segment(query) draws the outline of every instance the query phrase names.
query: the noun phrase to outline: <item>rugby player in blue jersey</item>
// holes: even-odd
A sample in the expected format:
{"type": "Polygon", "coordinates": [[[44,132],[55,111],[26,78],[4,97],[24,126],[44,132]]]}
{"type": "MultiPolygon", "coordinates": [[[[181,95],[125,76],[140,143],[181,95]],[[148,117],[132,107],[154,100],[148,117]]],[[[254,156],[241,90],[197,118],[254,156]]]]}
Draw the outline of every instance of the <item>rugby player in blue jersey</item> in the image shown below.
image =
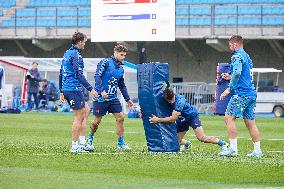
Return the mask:
{"type": "Polygon", "coordinates": [[[227,126],[228,136],[230,140],[230,147],[226,149],[219,153],[220,156],[238,156],[237,139],[237,135],[236,118],[243,117],[246,126],[252,139],[254,146],[253,152],[247,154],[248,157],[262,157],[263,154],[260,148],[260,134],[255,121],[255,115],[254,110],[256,103],[256,91],[253,82],[253,75],[251,70],[253,67],[253,63],[251,59],[248,54],[244,51],[243,46],[243,40],[242,36],[238,35],[232,35],[228,41],[230,50],[233,52],[231,59],[230,73],[225,73],[221,76],[225,79],[230,80],[230,82],[227,89],[221,94],[220,99],[223,100],[230,93],[234,94],[231,98],[228,104],[224,119],[227,126]]]}
{"type": "Polygon", "coordinates": [[[177,130],[178,137],[180,146],[180,151],[182,152],[189,148],[191,144],[189,140],[185,140],[184,137],[186,133],[189,129],[189,125],[193,129],[196,136],[198,140],[202,142],[207,143],[217,144],[223,148],[221,149],[226,149],[228,144],[224,141],[217,138],[213,136],[209,136],[205,135],[201,122],[199,118],[198,113],[195,107],[191,106],[184,97],[178,94],[175,94],[173,90],[167,87],[163,92],[163,96],[168,103],[172,105],[172,115],[168,117],[161,118],[153,115],[149,119],[150,123],[161,123],[176,122],[177,130]]]}
{"type": "Polygon", "coordinates": [[[83,94],[82,87],[86,88],[94,98],[98,97],[98,94],[88,82],[83,74],[84,62],[80,51],[84,48],[87,38],[83,33],[77,32],[72,36],[72,46],[65,53],[61,62],[61,66],[59,78],[60,98],[61,102],[67,101],[70,106],[73,110],[74,114],[74,119],[72,127],[72,144],[70,152],[86,152],[85,148],[86,146],[85,141],[85,137],[80,135],[82,132],[82,130],[85,131],[86,123],[85,123],[87,115],[88,107],[84,100],[83,94]]]}
{"type": "Polygon", "coordinates": [[[118,139],[117,148],[122,150],[126,150],[130,149],[124,140],[124,115],[122,111],[122,107],[120,102],[117,97],[117,88],[119,88],[129,108],[133,107],[133,104],[128,94],[123,75],[124,75],[124,70],[122,66],[128,50],[126,47],[118,43],[114,48],[114,54],[111,56],[102,60],[98,63],[96,71],[94,76],[95,82],[95,89],[98,93],[99,97],[93,101],[93,111],[94,119],[91,123],[90,129],[90,133],[88,139],[88,146],[92,145],[94,150],[93,142],[94,140],[94,134],[97,130],[102,118],[106,113],[113,113],[116,119],[116,134],[118,135],[118,139]]]}

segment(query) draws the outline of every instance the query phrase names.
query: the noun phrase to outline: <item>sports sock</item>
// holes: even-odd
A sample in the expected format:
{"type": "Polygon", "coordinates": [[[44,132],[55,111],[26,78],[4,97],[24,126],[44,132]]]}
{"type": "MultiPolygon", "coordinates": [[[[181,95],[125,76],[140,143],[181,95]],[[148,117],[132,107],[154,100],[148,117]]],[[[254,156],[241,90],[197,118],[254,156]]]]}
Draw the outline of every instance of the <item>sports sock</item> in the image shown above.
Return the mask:
{"type": "Polygon", "coordinates": [[[254,152],[261,152],[260,145],[260,141],[256,142],[253,142],[254,146],[254,152]]]}
{"type": "Polygon", "coordinates": [[[77,146],[78,145],[78,141],[72,141],[72,146],[77,146]]]}
{"type": "Polygon", "coordinates": [[[238,151],[237,146],[237,138],[233,139],[230,139],[230,148],[237,152],[238,151]]]}
{"type": "Polygon", "coordinates": [[[94,140],[94,134],[90,133],[89,132],[88,141],[89,142],[92,144],[94,140]]]}
{"type": "Polygon", "coordinates": [[[218,139],[217,145],[218,144],[220,146],[222,146],[226,144],[227,143],[223,140],[218,139]]]}
{"type": "Polygon", "coordinates": [[[79,136],[79,140],[80,144],[84,145],[85,143],[86,145],[86,141],[85,136],[79,136]]]}
{"type": "Polygon", "coordinates": [[[121,145],[125,143],[123,134],[122,136],[119,136],[118,139],[118,144],[121,145]]]}
{"type": "Polygon", "coordinates": [[[190,141],[189,140],[185,140],[185,145],[184,143],[185,147],[189,147],[190,145],[190,141]]]}

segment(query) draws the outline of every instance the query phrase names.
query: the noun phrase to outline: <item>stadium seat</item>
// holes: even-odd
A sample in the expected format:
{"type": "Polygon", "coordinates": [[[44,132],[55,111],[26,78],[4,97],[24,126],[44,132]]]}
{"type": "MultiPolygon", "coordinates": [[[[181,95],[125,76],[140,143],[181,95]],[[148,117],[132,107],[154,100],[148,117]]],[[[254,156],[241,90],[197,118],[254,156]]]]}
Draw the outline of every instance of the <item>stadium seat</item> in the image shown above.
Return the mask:
{"type": "Polygon", "coordinates": [[[17,19],[16,22],[16,26],[19,27],[34,27],[35,25],[35,19],[17,19]]]}
{"type": "Polygon", "coordinates": [[[55,27],[56,25],[56,20],[54,19],[38,19],[37,22],[37,26],[42,27],[55,27]]]}
{"type": "Polygon", "coordinates": [[[0,7],[7,8],[11,7],[16,6],[16,0],[0,0],[0,7]]]}
{"type": "Polygon", "coordinates": [[[223,26],[230,25],[235,25],[237,24],[237,20],[236,16],[224,17],[217,16],[215,19],[215,25],[220,26],[225,25],[223,26]]]}
{"type": "Polygon", "coordinates": [[[15,27],[15,20],[3,20],[2,23],[2,27],[8,28],[13,27],[15,27]]]}
{"type": "Polygon", "coordinates": [[[31,1],[27,3],[27,7],[79,7],[77,6],[84,7],[90,7],[91,5],[91,0],[31,0],[31,1]]]}
{"type": "Polygon", "coordinates": [[[91,27],[91,20],[89,19],[79,19],[79,21],[78,26],[81,27],[91,27]]]}
{"type": "Polygon", "coordinates": [[[60,19],[58,20],[57,21],[57,26],[62,27],[77,27],[77,20],[75,19],[60,19]]]}
{"type": "Polygon", "coordinates": [[[248,14],[246,15],[255,14],[261,14],[261,7],[259,6],[239,6],[238,11],[237,10],[238,14],[244,14],[242,15],[248,14]]]}
{"type": "Polygon", "coordinates": [[[261,25],[261,18],[260,16],[258,17],[238,17],[238,25],[261,25]]]}
{"type": "Polygon", "coordinates": [[[69,17],[68,16],[70,17],[72,16],[76,17],[77,15],[77,9],[58,9],[57,16],[65,17],[69,17]]]}
{"type": "Polygon", "coordinates": [[[187,26],[189,21],[189,19],[187,18],[176,18],[176,25],[179,26],[187,26]]]}
{"type": "Polygon", "coordinates": [[[284,24],[284,16],[279,17],[273,16],[264,16],[263,19],[262,23],[264,24],[262,25],[279,25],[283,26],[284,24]]]}
{"type": "Polygon", "coordinates": [[[3,16],[3,12],[4,11],[0,10],[0,16],[3,16]]]}
{"type": "Polygon", "coordinates": [[[55,17],[56,15],[56,9],[38,9],[37,12],[37,16],[40,17],[55,17]]]}
{"type": "Polygon", "coordinates": [[[176,7],[176,15],[188,15],[189,13],[189,7],[176,7]]]}
{"type": "Polygon", "coordinates": [[[215,14],[218,15],[226,15],[237,14],[237,7],[235,6],[216,6],[215,9],[215,14]]]}
{"type": "Polygon", "coordinates": [[[34,17],[35,15],[35,11],[37,10],[33,9],[17,9],[16,12],[16,16],[19,17],[34,17]]]}
{"type": "Polygon", "coordinates": [[[263,14],[284,14],[284,6],[264,6],[263,9],[263,14]]]}
{"type": "Polygon", "coordinates": [[[91,10],[89,9],[79,9],[78,14],[80,17],[89,16],[91,16],[91,10]]]}
{"type": "Polygon", "coordinates": [[[284,3],[284,0],[176,0],[176,4],[179,5],[184,4],[182,5],[199,4],[279,4],[284,3]]]}

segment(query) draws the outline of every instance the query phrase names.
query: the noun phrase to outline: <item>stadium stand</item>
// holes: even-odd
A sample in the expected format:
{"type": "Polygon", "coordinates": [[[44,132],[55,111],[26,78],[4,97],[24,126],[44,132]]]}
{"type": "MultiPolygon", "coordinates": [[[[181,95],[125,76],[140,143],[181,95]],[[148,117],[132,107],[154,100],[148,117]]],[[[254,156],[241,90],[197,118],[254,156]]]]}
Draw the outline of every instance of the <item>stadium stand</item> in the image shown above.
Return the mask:
{"type": "MultiPolygon", "coordinates": [[[[234,29],[234,31],[247,27],[249,31],[246,33],[255,32],[251,35],[259,36],[268,35],[277,36],[281,33],[284,22],[284,0],[176,0],[176,25],[177,29],[176,35],[188,36],[193,35],[203,36],[218,35],[228,35],[228,29],[234,29]],[[270,28],[274,29],[275,33],[271,33],[270,28]]],[[[88,30],[91,26],[91,0],[4,0],[0,0],[0,6],[4,10],[0,10],[0,28],[14,29],[17,36],[21,32],[31,36],[31,32],[16,31],[18,29],[24,28],[38,30],[32,35],[37,35],[41,33],[47,33],[49,36],[52,30],[56,30],[56,35],[58,35],[57,30],[67,28],[76,30],[79,28],[84,28],[88,30]],[[9,9],[10,13],[5,15],[5,13],[9,9]],[[40,32],[42,29],[47,31],[40,32]]]]}

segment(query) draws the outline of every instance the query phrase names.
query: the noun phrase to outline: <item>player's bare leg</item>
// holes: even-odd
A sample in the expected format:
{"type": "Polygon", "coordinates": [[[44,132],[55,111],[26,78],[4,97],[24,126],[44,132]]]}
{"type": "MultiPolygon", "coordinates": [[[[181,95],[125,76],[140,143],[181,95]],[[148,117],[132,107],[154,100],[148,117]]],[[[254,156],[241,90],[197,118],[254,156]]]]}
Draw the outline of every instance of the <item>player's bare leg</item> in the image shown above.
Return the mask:
{"type": "Polygon", "coordinates": [[[124,115],[121,111],[120,113],[116,113],[114,114],[116,119],[116,133],[118,136],[118,141],[117,148],[119,149],[126,150],[130,149],[126,143],[125,144],[124,137],[124,115]]]}
{"type": "Polygon", "coordinates": [[[88,104],[85,101],[85,107],[84,118],[82,122],[82,125],[80,129],[80,134],[79,139],[80,147],[81,145],[84,149],[86,145],[85,133],[86,135],[86,128],[88,117],[90,112],[90,108],[88,104]]]}
{"type": "Polygon", "coordinates": [[[224,120],[226,124],[227,128],[227,133],[230,141],[230,145],[228,149],[224,149],[223,151],[218,154],[221,156],[236,156],[238,155],[237,142],[237,129],[235,121],[236,121],[236,118],[232,116],[226,115],[225,114],[224,120]]]}
{"type": "Polygon", "coordinates": [[[247,128],[252,139],[254,145],[254,149],[252,153],[247,154],[248,157],[261,157],[263,156],[260,146],[260,133],[256,125],[255,120],[245,119],[244,120],[245,124],[247,128]]]}
{"type": "Polygon", "coordinates": [[[86,146],[86,150],[91,151],[95,150],[94,149],[94,144],[93,146],[94,138],[94,134],[97,130],[102,118],[102,116],[94,116],[94,118],[90,125],[90,132],[88,137],[86,146]]]}
{"type": "Polygon", "coordinates": [[[180,152],[183,152],[191,146],[191,144],[189,140],[185,140],[184,137],[186,133],[186,131],[182,132],[178,132],[178,136],[180,147],[180,152]]]}
{"type": "Polygon", "coordinates": [[[225,148],[226,148],[228,144],[223,140],[221,140],[217,138],[214,136],[209,136],[205,135],[205,133],[203,127],[196,127],[198,128],[194,129],[195,134],[198,140],[202,142],[207,143],[218,144],[220,147],[225,148]]]}
{"type": "Polygon", "coordinates": [[[79,147],[78,142],[80,133],[80,129],[84,118],[84,115],[85,109],[83,108],[78,110],[73,110],[74,114],[74,119],[72,127],[72,145],[71,152],[77,152],[79,147]]]}

